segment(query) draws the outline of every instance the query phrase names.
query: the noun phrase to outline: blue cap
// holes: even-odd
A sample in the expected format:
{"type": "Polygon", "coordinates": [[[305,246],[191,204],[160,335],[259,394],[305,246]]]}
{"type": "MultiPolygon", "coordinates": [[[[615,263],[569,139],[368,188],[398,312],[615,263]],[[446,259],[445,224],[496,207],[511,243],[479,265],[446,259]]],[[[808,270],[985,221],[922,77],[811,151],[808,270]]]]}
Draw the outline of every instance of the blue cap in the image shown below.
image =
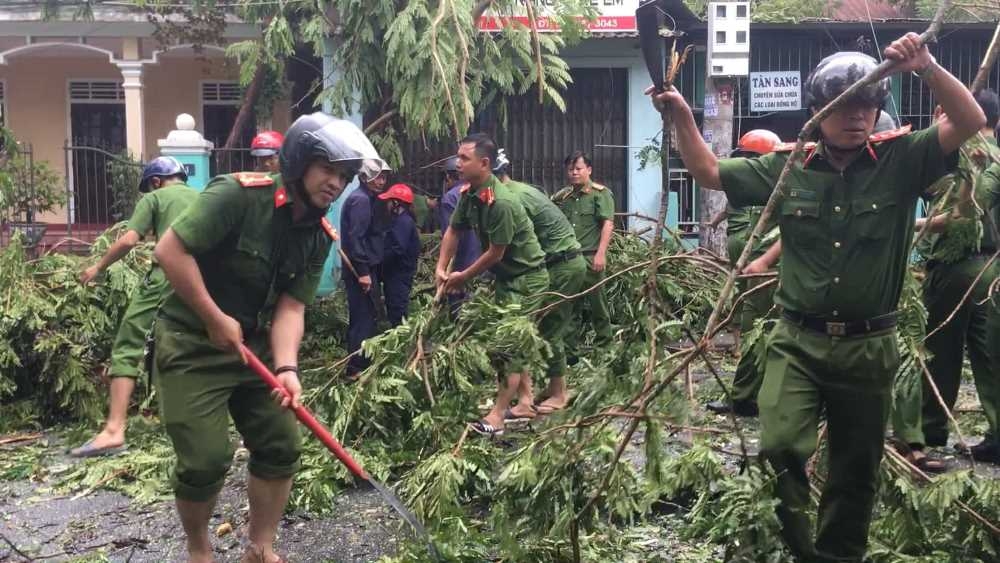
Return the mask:
{"type": "Polygon", "coordinates": [[[149,192],[148,181],[154,177],[161,177],[180,176],[185,183],[188,179],[186,171],[184,167],[176,158],[168,156],[161,156],[149,162],[143,170],[142,176],[139,185],[139,192],[149,192]]]}

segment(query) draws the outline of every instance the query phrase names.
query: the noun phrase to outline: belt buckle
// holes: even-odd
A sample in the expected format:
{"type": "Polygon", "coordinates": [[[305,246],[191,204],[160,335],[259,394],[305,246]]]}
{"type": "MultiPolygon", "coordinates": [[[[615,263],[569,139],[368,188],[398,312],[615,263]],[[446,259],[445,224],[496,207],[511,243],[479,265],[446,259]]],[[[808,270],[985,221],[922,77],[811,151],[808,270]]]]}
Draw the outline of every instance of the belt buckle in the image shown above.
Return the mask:
{"type": "Polygon", "coordinates": [[[833,336],[840,336],[842,337],[847,335],[847,329],[846,331],[847,323],[845,322],[826,322],[826,331],[828,335],[833,336]]]}

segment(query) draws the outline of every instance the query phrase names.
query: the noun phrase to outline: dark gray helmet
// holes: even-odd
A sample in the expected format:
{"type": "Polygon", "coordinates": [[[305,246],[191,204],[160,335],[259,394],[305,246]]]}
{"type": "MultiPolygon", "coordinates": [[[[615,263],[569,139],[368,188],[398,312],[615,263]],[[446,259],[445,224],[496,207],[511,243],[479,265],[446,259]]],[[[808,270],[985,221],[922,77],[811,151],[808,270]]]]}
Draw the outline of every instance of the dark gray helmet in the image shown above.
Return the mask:
{"type": "Polygon", "coordinates": [[[899,124],[893,116],[887,112],[882,110],[876,122],[872,133],[875,134],[893,130],[899,128],[899,124]]]}
{"type": "Polygon", "coordinates": [[[309,163],[316,158],[322,158],[332,163],[344,163],[351,167],[355,174],[369,175],[378,173],[384,163],[366,135],[352,122],[330,116],[320,111],[299,117],[287,131],[280,152],[280,167],[283,180],[288,183],[300,180],[303,176],[309,163]]]}
{"type": "MultiPolygon", "coordinates": [[[[873,58],[861,52],[837,52],[823,59],[804,82],[804,101],[811,112],[822,108],[878,66],[878,62],[873,58]]],[[[890,79],[886,77],[860,90],[854,98],[881,109],[890,93],[890,79]]]]}
{"type": "Polygon", "coordinates": [[[446,159],[443,164],[443,168],[445,172],[458,172],[458,160],[457,156],[453,156],[446,159]]]}

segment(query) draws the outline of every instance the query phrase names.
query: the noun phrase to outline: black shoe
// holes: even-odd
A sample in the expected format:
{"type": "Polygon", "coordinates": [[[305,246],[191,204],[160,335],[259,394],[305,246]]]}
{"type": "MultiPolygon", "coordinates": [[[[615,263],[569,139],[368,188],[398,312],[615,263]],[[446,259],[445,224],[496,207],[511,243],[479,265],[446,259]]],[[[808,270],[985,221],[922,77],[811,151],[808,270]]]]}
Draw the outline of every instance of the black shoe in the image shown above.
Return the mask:
{"type": "Polygon", "coordinates": [[[741,400],[730,403],[722,400],[706,403],[706,409],[717,414],[726,414],[732,412],[738,416],[745,417],[756,417],[759,413],[758,405],[755,401],[745,400],[741,400]]]}
{"type": "Polygon", "coordinates": [[[969,452],[972,458],[977,461],[987,462],[995,464],[1000,464],[1000,443],[993,440],[984,440],[978,444],[969,448],[969,452]]]}

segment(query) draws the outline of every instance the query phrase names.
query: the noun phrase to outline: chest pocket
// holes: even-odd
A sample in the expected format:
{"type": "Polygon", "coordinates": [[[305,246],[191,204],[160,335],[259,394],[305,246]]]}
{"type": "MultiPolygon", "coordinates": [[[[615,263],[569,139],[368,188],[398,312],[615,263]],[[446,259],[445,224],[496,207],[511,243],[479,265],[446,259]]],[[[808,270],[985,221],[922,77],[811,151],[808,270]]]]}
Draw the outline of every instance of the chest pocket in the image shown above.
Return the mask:
{"type": "Polygon", "coordinates": [[[825,239],[824,230],[820,218],[821,204],[817,196],[816,192],[803,190],[799,188],[791,188],[788,196],[781,202],[780,215],[780,225],[782,238],[812,248],[822,245],[825,239]]]}
{"type": "Polygon", "coordinates": [[[854,217],[852,223],[852,228],[859,238],[867,240],[876,240],[886,238],[897,227],[896,214],[898,203],[891,197],[882,196],[875,198],[866,198],[855,200],[852,204],[854,212],[854,217]]]}
{"type": "Polygon", "coordinates": [[[274,252],[273,241],[268,236],[254,236],[257,235],[263,235],[266,233],[243,233],[237,241],[236,249],[239,260],[241,264],[245,264],[249,267],[254,267],[261,268],[262,273],[269,270],[274,261],[274,252]]]}

